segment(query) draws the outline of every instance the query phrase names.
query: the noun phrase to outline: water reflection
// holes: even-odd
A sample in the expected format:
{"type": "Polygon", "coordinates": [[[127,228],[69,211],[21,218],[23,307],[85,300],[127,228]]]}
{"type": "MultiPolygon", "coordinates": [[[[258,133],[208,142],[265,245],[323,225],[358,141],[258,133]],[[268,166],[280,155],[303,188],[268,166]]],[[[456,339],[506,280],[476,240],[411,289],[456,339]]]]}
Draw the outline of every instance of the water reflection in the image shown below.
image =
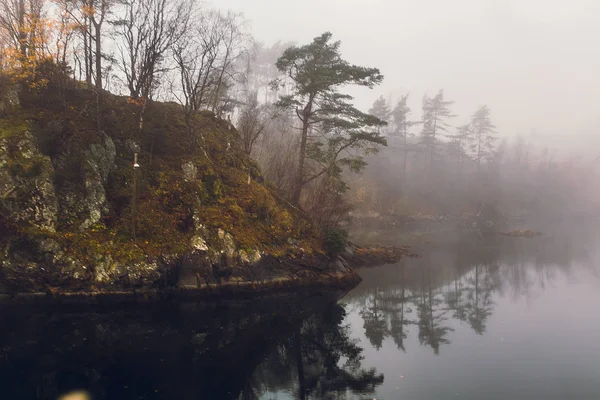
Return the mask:
{"type": "Polygon", "coordinates": [[[217,304],[209,305],[187,304],[155,306],[146,309],[81,311],[76,309],[21,310],[1,309],[3,323],[0,332],[0,382],[5,399],[55,399],[73,390],[87,389],[95,399],[256,399],[271,391],[288,391],[294,398],[342,398],[353,393],[371,393],[383,380],[383,375],[361,366],[362,350],[352,338],[347,326],[343,324],[346,309],[330,296],[313,296],[304,298],[279,298],[243,304],[217,304]]]}
{"type": "Polygon", "coordinates": [[[259,398],[258,394],[279,391],[289,391],[299,399],[313,398],[318,399],[345,398],[344,394],[348,392],[365,394],[373,392],[377,386],[383,382],[383,375],[377,373],[375,369],[365,369],[361,368],[362,350],[350,336],[349,328],[343,322],[345,315],[345,309],[337,304],[331,306],[306,318],[289,337],[279,343],[276,348],[258,368],[253,377],[253,387],[251,395],[242,398],[259,398]]]}
{"type": "Polygon", "coordinates": [[[363,283],[345,298],[345,302],[358,309],[363,322],[364,334],[375,349],[380,349],[385,339],[390,337],[399,349],[406,352],[405,343],[409,331],[412,325],[421,345],[430,347],[437,356],[443,346],[450,344],[450,335],[456,323],[466,323],[477,335],[483,335],[486,331],[487,322],[495,308],[494,295],[508,295],[515,299],[521,296],[529,300],[559,276],[570,276],[573,263],[589,267],[590,271],[595,271],[591,262],[595,248],[589,246],[589,240],[563,236],[523,239],[473,236],[461,238],[438,246],[429,246],[418,259],[406,259],[395,265],[376,269],[362,270],[363,283]]]}
{"type": "Polygon", "coordinates": [[[418,399],[444,398],[455,393],[466,399],[545,398],[600,398],[598,375],[600,320],[592,318],[600,293],[595,286],[581,296],[561,283],[575,278],[575,270],[585,269],[598,280],[593,260],[598,260],[596,241],[550,236],[532,239],[461,237],[422,250],[422,258],[405,260],[398,264],[360,271],[364,281],[340,301],[339,296],[311,294],[273,297],[250,302],[199,304],[168,304],[116,309],[40,308],[0,308],[0,382],[4,399],[56,399],[75,390],[87,390],[95,400],[164,399],[296,399],[395,398],[418,399]],[[530,312],[521,303],[530,303],[550,292],[543,305],[530,312]]]}

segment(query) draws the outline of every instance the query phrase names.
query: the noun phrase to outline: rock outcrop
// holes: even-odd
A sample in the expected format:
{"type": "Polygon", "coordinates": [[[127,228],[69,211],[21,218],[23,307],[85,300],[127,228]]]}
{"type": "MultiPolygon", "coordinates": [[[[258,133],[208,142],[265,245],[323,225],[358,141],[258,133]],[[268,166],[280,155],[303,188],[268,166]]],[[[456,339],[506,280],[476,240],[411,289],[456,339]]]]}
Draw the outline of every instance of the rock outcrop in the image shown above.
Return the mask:
{"type": "Polygon", "coordinates": [[[360,280],[346,261],[326,256],[320,247],[320,237],[306,218],[277,197],[262,181],[258,168],[243,152],[236,132],[213,115],[204,113],[198,122],[202,127],[202,147],[191,147],[180,108],[172,104],[149,103],[143,132],[139,133],[136,105],[122,98],[105,95],[101,130],[94,114],[97,100],[93,92],[72,88],[58,98],[51,92],[22,102],[4,101],[11,107],[18,107],[18,113],[0,115],[0,293],[96,294],[165,291],[182,291],[188,293],[253,290],[302,285],[328,285],[345,286],[360,280]],[[140,168],[132,168],[133,153],[138,153],[140,168]]]}
{"type": "Polygon", "coordinates": [[[35,139],[28,129],[22,129],[9,135],[5,134],[0,139],[0,209],[3,219],[24,226],[29,226],[52,232],[56,231],[58,205],[53,180],[54,171],[50,158],[41,154],[39,150],[35,139]]]}

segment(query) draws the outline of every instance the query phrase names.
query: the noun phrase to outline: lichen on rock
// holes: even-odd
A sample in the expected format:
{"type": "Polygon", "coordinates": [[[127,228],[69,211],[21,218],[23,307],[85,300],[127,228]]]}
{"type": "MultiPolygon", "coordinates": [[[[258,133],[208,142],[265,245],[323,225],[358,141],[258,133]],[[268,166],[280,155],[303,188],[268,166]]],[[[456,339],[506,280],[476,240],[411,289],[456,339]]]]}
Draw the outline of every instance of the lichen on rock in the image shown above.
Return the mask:
{"type": "Polygon", "coordinates": [[[82,230],[86,229],[97,223],[108,210],[106,203],[106,194],[105,187],[110,173],[114,170],[115,166],[116,149],[114,143],[110,137],[102,133],[102,144],[91,144],[88,150],[84,152],[84,157],[85,161],[84,168],[85,205],[88,213],[87,217],[80,226],[82,230]]]}
{"type": "Polygon", "coordinates": [[[186,162],[186,163],[182,164],[183,176],[184,180],[190,182],[188,181],[193,181],[197,178],[198,170],[194,163],[190,161],[186,162]]]}
{"type": "MultiPolygon", "coordinates": [[[[330,263],[319,251],[319,235],[308,220],[257,179],[248,182],[248,168],[258,169],[241,149],[236,137],[210,113],[199,114],[197,121],[203,133],[202,148],[190,147],[189,137],[185,133],[184,116],[180,107],[170,103],[148,102],[143,131],[139,131],[138,108],[126,99],[108,94],[103,96],[100,121],[95,114],[98,98],[93,91],[73,87],[63,93],[57,105],[41,96],[34,101],[21,101],[18,114],[0,118],[0,245],[0,291],[23,292],[103,292],[185,286],[243,284],[252,285],[269,281],[286,282],[301,279],[316,281],[325,277],[313,268],[314,263],[330,263]],[[134,174],[132,153],[137,153],[141,168],[134,174]],[[136,180],[136,202],[133,208],[133,176],[136,180]]],[[[256,179],[261,173],[256,170],[250,175],[256,179]]]]}
{"type": "Polygon", "coordinates": [[[191,238],[190,244],[192,248],[192,249],[200,251],[207,251],[208,247],[204,238],[198,235],[196,235],[191,238]]]}
{"type": "Polygon", "coordinates": [[[2,217],[11,223],[29,225],[36,228],[53,232],[56,228],[58,206],[53,183],[53,176],[54,172],[50,158],[41,154],[34,137],[28,129],[7,137],[0,137],[0,210],[2,210],[2,217]]]}

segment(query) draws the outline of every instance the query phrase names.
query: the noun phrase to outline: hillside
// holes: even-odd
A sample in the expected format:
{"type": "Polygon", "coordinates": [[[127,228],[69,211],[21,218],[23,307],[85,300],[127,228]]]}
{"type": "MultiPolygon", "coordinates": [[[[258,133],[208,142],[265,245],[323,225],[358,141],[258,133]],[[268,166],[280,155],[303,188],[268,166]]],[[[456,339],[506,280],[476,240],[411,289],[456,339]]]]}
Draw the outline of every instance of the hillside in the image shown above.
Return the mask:
{"type": "Polygon", "coordinates": [[[139,128],[140,104],[105,92],[99,96],[73,82],[51,83],[42,90],[22,90],[4,83],[1,95],[0,148],[0,293],[40,292],[52,293],[129,291],[144,289],[184,288],[195,289],[229,286],[284,285],[291,280],[305,284],[356,281],[356,276],[346,264],[331,262],[322,249],[320,235],[303,214],[280,197],[264,183],[257,165],[241,151],[238,134],[231,124],[204,111],[188,125],[181,107],[174,103],[149,102],[146,107],[141,132],[139,128]],[[133,228],[134,172],[136,184],[135,242],[133,228]],[[133,160],[137,148],[140,168],[134,171],[133,160]]]}

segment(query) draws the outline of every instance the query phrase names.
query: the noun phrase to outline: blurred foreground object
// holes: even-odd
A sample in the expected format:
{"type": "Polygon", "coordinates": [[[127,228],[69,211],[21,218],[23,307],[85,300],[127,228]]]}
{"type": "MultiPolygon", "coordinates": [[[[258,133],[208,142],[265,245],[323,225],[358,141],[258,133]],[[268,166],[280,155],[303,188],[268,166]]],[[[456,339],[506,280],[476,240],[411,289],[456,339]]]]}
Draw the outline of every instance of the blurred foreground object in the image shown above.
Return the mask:
{"type": "Polygon", "coordinates": [[[59,397],[58,400],[91,400],[91,397],[87,392],[83,391],[73,391],[59,397]]]}

